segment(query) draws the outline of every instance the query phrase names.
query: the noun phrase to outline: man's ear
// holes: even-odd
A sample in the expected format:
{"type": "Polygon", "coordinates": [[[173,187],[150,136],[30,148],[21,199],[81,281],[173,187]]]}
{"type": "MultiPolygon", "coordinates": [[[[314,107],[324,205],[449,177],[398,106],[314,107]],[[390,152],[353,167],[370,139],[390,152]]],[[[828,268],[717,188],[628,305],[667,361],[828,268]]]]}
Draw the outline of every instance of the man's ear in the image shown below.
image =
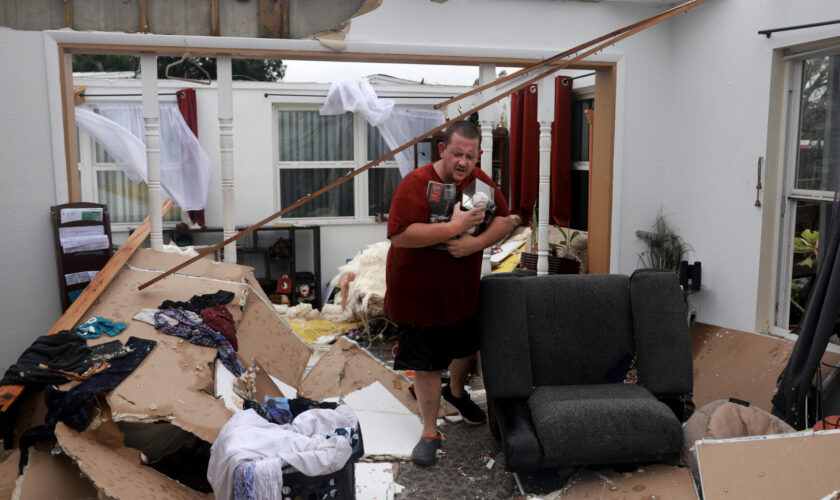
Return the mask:
{"type": "Polygon", "coordinates": [[[439,155],[442,159],[446,148],[444,141],[438,142],[438,148],[439,155]]]}

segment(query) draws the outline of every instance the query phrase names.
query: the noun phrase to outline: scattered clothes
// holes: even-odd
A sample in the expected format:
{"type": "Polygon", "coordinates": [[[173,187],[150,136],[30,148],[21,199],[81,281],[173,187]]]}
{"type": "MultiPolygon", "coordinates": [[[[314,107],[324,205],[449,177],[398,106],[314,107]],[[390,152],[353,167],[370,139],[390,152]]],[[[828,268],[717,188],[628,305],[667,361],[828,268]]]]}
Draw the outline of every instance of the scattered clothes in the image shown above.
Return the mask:
{"type": "Polygon", "coordinates": [[[269,421],[279,424],[286,424],[291,422],[293,418],[289,405],[289,400],[286,398],[281,398],[279,397],[273,398],[266,395],[264,399],[263,407],[269,421]]]}
{"type": "Polygon", "coordinates": [[[32,345],[23,352],[16,363],[11,366],[0,381],[0,385],[18,384],[22,385],[33,384],[63,384],[69,380],[62,372],[84,373],[93,366],[126,355],[122,343],[115,341],[89,347],[86,340],[69,330],[64,330],[55,334],[42,336],[35,340],[32,345]]]}
{"type": "Polygon", "coordinates": [[[95,393],[105,393],[113,389],[135,370],[156,345],[156,342],[136,337],[130,337],[125,347],[130,351],[125,357],[111,361],[111,366],[106,370],[96,375],[67,391],[61,391],[53,386],[46,387],[45,400],[48,410],[44,424],[53,429],[58,421],[63,422],[71,428],[81,432],[86,428],[90,420],[93,408],[96,404],[95,393]]]}
{"type": "Polygon", "coordinates": [[[195,295],[186,302],[166,300],[159,306],[159,309],[181,309],[199,313],[206,308],[212,307],[219,304],[224,305],[229,303],[234,297],[234,293],[224,290],[220,290],[213,294],[195,295]]]}
{"type": "Polygon", "coordinates": [[[126,323],[114,322],[102,317],[94,317],[74,328],[73,331],[85,339],[98,338],[104,333],[112,337],[121,333],[126,327],[126,323]]]}
{"type": "Polygon", "coordinates": [[[238,351],[238,345],[236,337],[236,329],[232,314],[224,305],[218,304],[201,310],[200,314],[205,323],[211,328],[217,331],[229,341],[235,351],[238,351]]]}
{"type": "Polygon", "coordinates": [[[212,447],[207,475],[217,499],[226,500],[237,498],[283,498],[283,467],[289,465],[308,476],[318,476],[341,470],[354,453],[348,437],[338,435],[326,438],[340,428],[357,428],[358,421],[351,408],[341,404],[335,410],[315,409],[302,413],[290,425],[276,425],[268,422],[252,410],[245,410],[237,413],[226,423],[212,447]],[[241,486],[240,491],[241,496],[237,496],[234,488],[237,483],[241,486]],[[240,467],[250,462],[255,465],[240,467]]]}
{"type": "Polygon", "coordinates": [[[214,347],[218,349],[218,356],[225,367],[238,378],[246,369],[238,359],[230,342],[222,335],[205,324],[199,315],[193,312],[179,309],[165,309],[155,312],[155,328],[163,333],[183,338],[193,344],[208,347],[214,347]],[[174,325],[172,320],[176,321],[174,325]]]}

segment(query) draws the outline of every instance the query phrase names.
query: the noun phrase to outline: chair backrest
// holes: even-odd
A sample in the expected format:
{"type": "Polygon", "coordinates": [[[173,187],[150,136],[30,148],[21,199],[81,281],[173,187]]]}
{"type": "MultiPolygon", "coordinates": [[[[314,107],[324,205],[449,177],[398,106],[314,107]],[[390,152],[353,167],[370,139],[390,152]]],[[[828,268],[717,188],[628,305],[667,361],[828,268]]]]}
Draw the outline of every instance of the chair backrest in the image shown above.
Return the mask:
{"type": "Polygon", "coordinates": [[[482,334],[481,355],[484,380],[489,395],[496,398],[527,397],[535,386],[608,383],[611,375],[631,356],[637,355],[640,383],[655,393],[682,393],[691,391],[691,353],[684,308],[678,282],[672,273],[636,273],[632,278],[624,275],[554,275],[534,277],[507,277],[482,280],[479,301],[479,316],[482,334]]]}

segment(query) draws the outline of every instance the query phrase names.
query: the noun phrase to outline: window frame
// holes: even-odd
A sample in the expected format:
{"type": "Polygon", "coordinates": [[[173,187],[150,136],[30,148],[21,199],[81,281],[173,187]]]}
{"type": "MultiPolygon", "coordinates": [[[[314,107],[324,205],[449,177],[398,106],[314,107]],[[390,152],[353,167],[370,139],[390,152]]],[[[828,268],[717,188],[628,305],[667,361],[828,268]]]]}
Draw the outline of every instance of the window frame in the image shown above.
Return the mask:
{"type": "MultiPolygon", "coordinates": [[[[804,63],[807,59],[836,55],[840,55],[840,46],[835,46],[803,52],[785,58],[787,74],[784,93],[789,96],[785,110],[783,137],[782,167],[778,229],[779,238],[775,250],[777,256],[776,283],[772,313],[771,331],[794,341],[799,337],[789,331],[789,323],[791,292],[791,284],[793,276],[794,245],[797,203],[803,201],[811,201],[819,203],[834,203],[834,192],[796,188],[796,178],[798,163],[800,120],[802,97],[802,75],[804,63]]],[[[840,346],[828,346],[835,352],[840,352],[840,346]]]]}

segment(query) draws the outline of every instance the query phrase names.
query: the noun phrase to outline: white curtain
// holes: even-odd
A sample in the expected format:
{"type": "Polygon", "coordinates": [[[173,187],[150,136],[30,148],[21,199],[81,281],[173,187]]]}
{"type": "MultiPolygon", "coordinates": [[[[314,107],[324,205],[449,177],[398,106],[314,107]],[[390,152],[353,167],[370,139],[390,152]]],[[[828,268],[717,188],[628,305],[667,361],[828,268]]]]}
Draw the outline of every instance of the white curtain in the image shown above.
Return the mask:
{"type": "MultiPolygon", "coordinates": [[[[445,123],[445,118],[442,112],[435,110],[408,108],[398,108],[393,110],[389,118],[377,126],[377,128],[390,149],[393,150],[412,140],[420,135],[445,123]]],[[[414,169],[414,157],[413,148],[408,148],[394,155],[403,177],[414,169]]]]}
{"type": "MultiPolygon", "coordinates": [[[[172,199],[184,210],[199,210],[205,208],[212,174],[210,159],[182,117],[176,103],[160,103],[160,177],[164,196],[172,199]]],[[[99,115],[84,106],[77,106],[75,114],[78,126],[86,129],[105,149],[114,159],[116,164],[135,182],[148,182],[145,143],[145,131],[141,103],[125,102],[98,103],[99,115]]]]}
{"type": "MultiPolygon", "coordinates": [[[[425,109],[394,108],[394,100],[378,98],[374,90],[365,78],[349,78],[333,82],[323,105],[319,111],[321,115],[334,115],[349,112],[360,112],[372,126],[376,126],[389,148],[394,150],[422,134],[442,124],[446,121],[443,112],[425,109]]],[[[395,155],[401,175],[404,176],[414,169],[413,149],[409,148],[395,155]]]]}

